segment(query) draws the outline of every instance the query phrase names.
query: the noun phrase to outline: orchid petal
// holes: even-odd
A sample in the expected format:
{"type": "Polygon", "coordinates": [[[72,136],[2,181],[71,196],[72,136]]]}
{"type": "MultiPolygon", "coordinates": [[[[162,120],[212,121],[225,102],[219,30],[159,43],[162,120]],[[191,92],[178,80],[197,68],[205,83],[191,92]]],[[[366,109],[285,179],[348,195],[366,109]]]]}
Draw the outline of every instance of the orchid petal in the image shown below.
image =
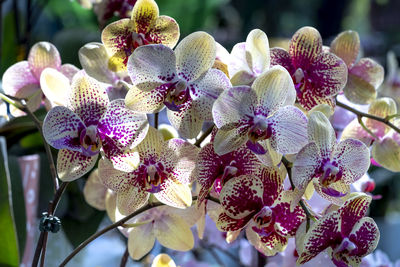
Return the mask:
{"type": "Polygon", "coordinates": [[[180,183],[180,182],[174,179],[173,175],[169,175],[162,185],[162,188],[160,192],[154,194],[155,197],[161,202],[167,205],[177,208],[184,209],[191,206],[192,202],[192,196],[191,191],[189,185],[180,183]]]}
{"type": "Polygon", "coordinates": [[[103,158],[100,158],[98,166],[99,172],[99,176],[100,180],[104,186],[108,188],[117,193],[122,192],[129,190],[129,187],[139,187],[140,185],[137,180],[137,175],[133,172],[126,172],[118,170],[113,167],[112,163],[103,158]]]}
{"type": "Polygon", "coordinates": [[[360,220],[354,225],[352,230],[349,236],[349,240],[356,244],[357,248],[357,256],[361,258],[373,252],[378,244],[380,238],[380,234],[379,229],[374,220],[369,217],[365,217],[360,220]]]}
{"type": "Polygon", "coordinates": [[[176,265],[172,258],[167,254],[163,253],[159,254],[153,259],[153,261],[151,267],[176,267],[176,265]]]}
{"type": "Polygon", "coordinates": [[[91,170],[94,166],[97,160],[98,155],[90,157],[84,156],[81,152],[68,150],[66,149],[62,149],[58,151],[57,164],[57,172],[59,177],[62,181],[67,182],[75,180],[81,177],[91,170]]]}
{"type": "Polygon", "coordinates": [[[84,187],[83,194],[84,197],[86,202],[91,206],[99,210],[105,210],[105,201],[107,190],[107,189],[101,182],[98,169],[95,169],[89,176],[89,177],[86,182],[84,187]]]}
{"type": "Polygon", "coordinates": [[[373,60],[369,58],[363,58],[355,64],[349,71],[350,74],[357,76],[361,78],[370,84],[376,89],[381,85],[384,79],[384,70],[382,66],[380,64],[373,60]]]}
{"type": "Polygon", "coordinates": [[[256,76],[260,75],[265,70],[269,68],[270,64],[270,59],[269,44],[267,36],[264,32],[258,29],[254,29],[248,34],[245,47],[246,49],[246,60],[249,66],[253,71],[256,76]]]}
{"type": "Polygon", "coordinates": [[[99,121],[106,111],[109,105],[109,100],[105,89],[94,79],[86,75],[82,75],[73,80],[72,87],[72,91],[70,96],[69,105],[70,109],[74,112],[82,119],[86,126],[97,125],[99,121]]]}
{"type": "Polygon", "coordinates": [[[230,217],[234,219],[240,219],[254,213],[262,208],[263,202],[263,183],[258,177],[250,175],[243,175],[229,180],[223,187],[220,194],[221,204],[224,208],[225,213],[230,217]]]}
{"type": "Polygon", "coordinates": [[[307,118],[301,110],[295,107],[291,106],[285,106],[278,110],[272,117],[268,118],[268,121],[271,127],[273,133],[270,139],[272,148],[278,152],[282,154],[291,154],[296,153],[303,147],[308,143],[307,132],[307,118]]]}
{"type": "Polygon", "coordinates": [[[372,156],[374,160],[385,168],[394,172],[400,172],[400,146],[391,136],[387,136],[384,138],[374,143],[372,147],[372,156]]]}
{"type": "Polygon", "coordinates": [[[284,67],[278,66],[274,66],[256,78],[252,86],[257,96],[257,106],[259,106],[263,114],[264,115],[268,115],[274,112],[284,105],[288,96],[290,91],[295,91],[292,79],[290,75],[284,67]]]}
{"type": "Polygon", "coordinates": [[[64,76],[68,78],[70,82],[71,82],[76,73],[80,72],[79,71],[79,69],[73,65],[71,64],[62,64],[59,70],[64,76]]]}
{"type": "Polygon", "coordinates": [[[218,97],[223,91],[228,90],[231,86],[229,79],[222,71],[215,69],[211,69],[195,80],[191,85],[190,95],[193,100],[193,107],[201,120],[212,121],[213,119],[211,111],[214,103],[218,97]]]}
{"type": "Polygon", "coordinates": [[[216,225],[219,230],[224,232],[231,231],[239,231],[244,228],[251,219],[253,215],[251,214],[245,217],[240,219],[236,219],[232,218],[224,212],[222,212],[219,216],[216,225]]]}
{"type": "MultiPolygon", "coordinates": [[[[382,118],[386,118],[386,117],[397,113],[397,107],[396,103],[392,98],[386,97],[381,98],[377,99],[370,104],[368,111],[368,113],[382,118]]],[[[365,119],[365,124],[373,133],[379,137],[383,137],[387,133],[388,133],[391,128],[384,123],[371,119],[365,119]]]]}
{"type": "Polygon", "coordinates": [[[339,206],[343,205],[344,201],[344,196],[348,195],[350,191],[350,185],[347,184],[340,180],[331,184],[328,186],[323,186],[321,183],[321,179],[314,179],[312,183],[314,187],[316,192],[323,198],[336,205],[339,206]]]}
{"type": "Polygon", "coordinates": [[[169,110],[167,111],[167,115],[169,120],[171,124],[179,133],[182,137],[187,139],[194,138],[198,135],[201,130],[203,124],[203,120],[199,118],[196,112],[193,107],[193,101],[187,100],[182,106],[180,111],[176,112],[169,110]]]}
{"type": "Polygon", "coordinates": [[[328,97],[330,96],[323,96],[323,97],[316,95],[313,89],[314,88],[306,88],[297,99],[299,103],[304,109],[309,110],[310,110],[316,106],[323,104],[329,105],[332,109],[334,109],[336,105],[334,96],[328,97]]]}
{"type": "Polygon", "coordinates": [[[186,37],[179,43],[175,49],[176,63],[178,74],[189,82],[198,79],[199,77],[213,66],[216,54],[216,46],[214,38],[210,35],[204,32],[196,32],[191,34],[186,37]]]}
{"type": "Polygon", "coordinates": [[[122,19],[109,24],[103,30],[101,36],[102,43],[103,43],[110,58],[108,62],[108,67],[113,71],[117,71],[126,70],[126,64],[129,56],[132,54],[133,50],[132,41],[133,23],[130,19],[126,18],[127,19],[122,19]]]}
{"type": "Polygon", "coordinates": [[[341,33],[333,40],[330,46],[330,51],[338,56],[345,62],[348,67],[351,67],[355,62],[357,58],[359,52],[360,46],[360,41],[358,33],[354,31],[349,30],[341,33]]]}
{"type": "Polygon", "coordinates": [[[258,144],[267,152],[264,154],[258,154],[254,153],[257,158],[266,166],[276,166],[280,163],[282,158],[282,154],[274,150],[271,145],[271,139],[264,139],[266,140],[262,140],[258,141],[258,144]]]}
{"type": "Polygon", "coordinates": [[[277,47],[275,47],[270,50],[270,62],[271,66],[279,65],[283,67],[289,71],[289,73],[293,73],[296,71],[295,70],[292,64],[291,58],[289,54],[285,49],[277,47]]]}
{"type": "Polygon", "coordinates": [[[126,108],[124,100],[121,99],[112,101],[109,107],[102,118],[100,120],[98,124],[98,130],[100,134],[108,137],[114,140],[114,142],[120,150],[124,150],[127,148],[133,148],[139,144],[145,137],[147,133],[149,127],[146,115],[141,113],[137,113],[131,110],[126,108]]]}
{"type": "Polygon", "coordinates": [[[155,241],[155,234],[153,230],[153,223],[149,223],[144,225],[133,227],[129,234],[128,243],[128,248],[129,254],[134,260],[138,260],[145,256],[149,252],[150,252],[154,245],[155,241]]]}
{"type": "Polygon", "coordinates": [[[68,78],[60,72],[55,69],[51,68],[47,68],[42,71],[40,78],[40,85],[43,93],[50,102],[51,102],[52,106],[66,106],[68,97],[71,92],[70,82],[68,78]]]}
{"type": "Polygon", "coordinates": [[[173,48],[177,43],[179,39],[180,34],[179,27],[178,23],[172,18],[168,16],[159,16],[156,20],[152,28],[150,29],[149,34],[151,39],[156,41],[157,43],[161,43],[166,46],[173,48]]]}
{"type": "Polygon", "coordinates": [[[157,3],[153,0],[138,0],[134,6],[132,13],[131,20],[134,22],[135,26],[134,28],[136,33],[147,33],[149,30],[154,24],[159,15],[159,9],[157,3]]]}
{"type": "Polygon", "coordinates": [[[6,70],[3,75],[2,80],[2,87],[5,94],[13,96],[20,98],[27,98],[32,95],[40,89],[39,83],[39,79],[34,76],[30,69],[28,61],[22,61],[13,65],[6,70]]]}
{"type": "Polygon", "coordinates": [[[349,123],[345,128],[342,133],[341,138],[341,140],[345,140],[350,138],[359,140],[369,147],[372,143],[375,138],[370,135],[360,124],[357,119],[355,119],[349,123]]]}
{"type": "Polygon", "coordinates": [[[283,172],[276,167],[264,167],[261,171],[260,178],[262,182],[263,186],[263,205],[266,206],[272,206],[274,203],[278,198],[283,189],[283,180],[285,179],[286,173],[283,172]]]}
{"type": "Polygon", "coordinates": [[[134,186],[130,186],[126,191],[122,191],[117,193],[117,207],[121,214],[124,215],[128,215],[142,207],[146,204],[150,194],[147,192],[138,187],[134,186]]]}
{"type": "Polygon", "coordinates": [[[43,134],[46,141],[48,143],[52,146],[57,149],[62,149],[67,148],[71,150],[77,151],[81,151],[81,145],[79,141],[79,134],[85,127],[81,119],[73,112],[69,109],[61,106],[57,106],[50,110],[46,116],[43,123],[43,134]]]}
{"type": "Polygon", "coordinates": [[[331,124],[324,114],[320,112],[316,111],[310,114],[308,125],[308,136],[309,142],[314,142],[319,148],[322,157],[329,157],[331,152],[336,144],[336,138],[334,130],[331,124]]]}
{"type": "Polygon", "coordinates": [[[154,87],[154,89],[147,91],[141,89],[135,86],[132,87],[127,93],[125,97],[125,103],[128,108],[138,112],[147,113],[156,113],[161,111],[165,107],[164,102],[167,96],[168,92],[168,87],[165,86],[158,83],[145,83],[141,85],[144,87],[154,87]]]}
{"type": "Polygon", "coordinates": [[[222,92],[219,97],[215,102],[212,109],[213,116],[214,122],[218,128],[229,127],[231,128],[225,130],[230,130],[237,127],[237,123],[242,120],[249,116],[253,116],[255,109],[255,104],[257,100],[257,97],[255,93],[250,87],[246,86],[240,86],[236,87],[233,87],[229,89],[222,92]]]}
{"type": "Polygon", "coordinates": [[[289,47],[289,53],[292,59],[293,64],[296,70],[298,68],[307,69],[312,64],[316,61],[322,52],[322,39],[319,33],[315,28],[311,27],[302,27],[294,34],[290,42],[289,47]]]}
{"type": "Polygon", "coordinates": [[[154,232],[158,241],[165,247],[175,250],[183,251],[187,251],[193,248],[194,244],[194,240],[193,235],[188,224],[181,218],[172,214],[163,217],[158,221],[154,225],[154,232]]]}
{"type": "Polygon", "coordinates": [[[337,162],[339,170],[342,170],[342,175],[341,180],[347,184],[351,184],[361,178],[367,171],[369,167],[370,163],[370,153],[368,148],[365,144],[358,140],[352,139],[347,139],[342,141],[336,146],[332,156],[333,161],[337,162]]]}
{"type": "Polygon", "coordinates": [[[246,230],[246,236],[248,240],[256,249],[262,253],[267,256],[272,256],[279,252],[280,252],[284,251],[287,245],[288,238],[282,236],[275,232],[271,232],[268,236],[261,236],[254,232],[251,227],[247,227],[246,230]]]}
{"type": "Polygon", "coordinates": [[[242,133],[241,129],[236,128],[226,131],[222,130],[218,130],[213,143],[215,151],[215,153],[219,155],[223,155],[233,151],[237,149],[241,146],[245,144],[248,139],[247,135],[242,133]]]}
{"type": "Polygon", "coordinates": [[[92,42],[85,45],[79,49],[79,60],[81,65],[88,75],[103,83],[113,84],[115,79],[116,79],[116,75],[111,72],[108,68],[108,62],[109,56],[104,45],[96,42],[92,42]]]}
{"type": "Polygon", "coordinates": [[[39,80],[41,73],[44,69],[48,67],[53,68],[59,70],[61,66],[61,60],[60,55],[56,47],[52,44],[48,42],[39,42],[34,45],[30,50],[28,57],[29,66],[36,78],[39,80]]]}
{"type": "Polygon", "coordinates": [[[315,174],[321,163],[321,156],[318,148],[316,144],[313,142],[308,144],[299,151],[294,162],[292,170],[293,182],[296,188],[303,190],[305,190],[308,184],[312,179],[315,175],[315,174]]]}
{"type": "Polygon", "coordinates": [[[347,81],[347,73],[348,71],[345,62],[333,53],[322,53],[318,60],[311,65],[309,69],[310,72],[309,77],[313,82],[313,93],[317,96],[325,98],[329,96],[333,96],[340,92],[345,86],[347,81]]]}
{"type": "Polygon", "coordinates": [[[335,241],[340,236],[339,227],[340,216],[337,212],[333,212],[322,218],[317,222],[312,225],[306,234],[303,241],[304,245],[304,248],[299,257],[296,264],[303,264],[313,258],[321,252],[330,246],[330,243],[335,241]]]}

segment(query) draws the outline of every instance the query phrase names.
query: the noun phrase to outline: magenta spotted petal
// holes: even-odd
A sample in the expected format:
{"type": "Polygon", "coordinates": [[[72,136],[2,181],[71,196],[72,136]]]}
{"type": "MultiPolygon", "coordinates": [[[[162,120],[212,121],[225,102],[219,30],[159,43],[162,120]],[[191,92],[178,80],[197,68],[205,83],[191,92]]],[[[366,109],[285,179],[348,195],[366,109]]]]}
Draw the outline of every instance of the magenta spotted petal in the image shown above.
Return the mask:
{"type": "Polygon", "coordinates": [[[83,176],[85,174],[89,172],[94,166],[97,160],[98,156],[97,154],[93,156],[86,156],[82,154],[82,153],[78,151],[74,151],[66,149],[62,149],[58,152],[57,163],[57,169],[58,177],[63,181],[72,181],[83,176]]]}

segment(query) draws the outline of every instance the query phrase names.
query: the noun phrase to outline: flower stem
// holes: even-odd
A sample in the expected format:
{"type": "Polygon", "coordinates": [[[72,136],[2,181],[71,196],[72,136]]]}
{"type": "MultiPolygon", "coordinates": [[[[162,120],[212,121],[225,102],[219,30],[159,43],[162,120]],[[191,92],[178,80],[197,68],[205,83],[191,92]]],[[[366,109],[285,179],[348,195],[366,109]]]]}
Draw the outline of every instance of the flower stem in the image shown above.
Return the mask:
{"type": "Polygon", "coordinates": [[[126,249],[121,259],[120,266],[121,267],[125,267],[127,263],[129,255],[128,247],[126,247],[126,249]]]}
{"type": "Polygon", "coordinates": [[[208,128],[196,141],[194,144],[195,146],[200,147],[201,144],[211,133],[214,127],[214,124],[208,128]]]}
{"type": "Polygon", "coordinates": [[[336,99],[336,105],[345,109],[355,114],[359,117],[364,117],[368,118],[381,122],[385,124],[394,130],[398,133],[400,133],[400,128],[396,127],[394,124],[389,121],[389,120],[393,117],[389,116],[385,118],[379,117],[374,115],[359,111],[341,102],[336,99]]]}
{"type": "Polygon", "coordinates": [[[157,129],[158,129],[159,121],[159,113],[158,112],[154,114],[154,128],[157,129]]]}

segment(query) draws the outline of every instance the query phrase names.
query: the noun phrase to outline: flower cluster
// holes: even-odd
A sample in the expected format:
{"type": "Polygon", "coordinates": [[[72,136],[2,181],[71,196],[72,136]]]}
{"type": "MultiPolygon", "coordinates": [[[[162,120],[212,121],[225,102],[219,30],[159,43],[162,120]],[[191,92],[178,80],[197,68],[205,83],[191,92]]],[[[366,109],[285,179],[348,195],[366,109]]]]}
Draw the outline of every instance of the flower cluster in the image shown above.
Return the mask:
{"type": "Polygon", "coordinates": [[[197,223],[199,233],[203,231],[205,214],[214,219],[219,230],[226,233],[231,243],[244,230],[248,240],[261,253],[271,256],[284,251],[290,238],[296,238],[297,264],[303,264],[327,249],[335,266],[358,266],[362,258],[374,250],[379,240],[379,231],[373,219],[365,217],[372,197],[363,193],[351,193],[351,186],[367,173],[372,158],[384,167],[393,171],[400,171],[400,136],[396,126],[396,101],[390,98],[377,98],[377,89],[383,81],[383,68],[374,60],[366,58],[357,59],[360,47],[359,35],[351,30],[339,34],[328,47],[324,47],[320,33],[313,27],[302,27],[291,38],[288,51],[282,48],[270,48],[267,35],[259,29],[252,30],[245,41],[234,46],[230,54],[206,32],[195,32],[178,41],[180,35],[177,21],[167,16],[161,16],[154,0],[137,0],[130,17],[109,24],[102,32],[102,43],[88,43],[79,50],[79,57],[83,70],[67,65],[61,65],[57,49],[49,43],[41,42],[32,47],[27,61],[19,62],[8,69],[2,78],[5,94],[27,99],[32,111],[44,103],[49,110],[43,124],[43,134],[47,143],[58,150],[57,173],[62,182],[80,178],[96,167],[85,186],[85,198],[96,208],[106,209],[112,221],[122,218],[149,204],[160,203],[168,206],[154,208],[131,219],[121,231],[129,238],[128,247],[131,256],[137,260],[151,250],[156,239],[164,246],[179,250],[190,250],[194,242],[189,228],[197,223]],[[339,141],[329,119],[336,109],[336,97],[341,94],[356,104],[370,104],[366,119],[362,115],[347,125],[339,141]],[[149,127],[148,114],[156,116],[165,109],[173,130],[159,130],[157,124],[149,127]],[[330,203],[321,213],[306,201],[315,192],[330,203]],[[205,122],[212,127],[207,132],[212,138],[203,142],[205,122]],[[285,180],[291,187],[284,186],[285,180]]]}

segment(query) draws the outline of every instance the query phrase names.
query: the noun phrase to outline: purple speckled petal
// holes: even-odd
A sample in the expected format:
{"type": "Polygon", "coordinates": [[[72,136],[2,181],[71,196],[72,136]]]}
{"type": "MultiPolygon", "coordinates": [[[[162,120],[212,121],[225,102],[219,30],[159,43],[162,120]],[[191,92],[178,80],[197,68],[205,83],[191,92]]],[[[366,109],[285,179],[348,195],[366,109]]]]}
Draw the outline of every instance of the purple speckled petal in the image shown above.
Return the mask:
{"type": "Polygon", "coordinates": [[[243,175],[229,180],[223,187],[220,194],[221,205],[222,205],[226,214],[230,217],[236,219],[240,219],[255,213],[261,209],[263,205],[263,184],[261,180],[257,177],[252,175],[243,175]]]}
{"type": "Polygon", "coordinates": [[[343,60],[338,57],[332,53],[322,53],[318,60],[312,64],[308,70],[309,74],[308,78],[314,83],[312,84],[313,90],[313,94],[320,97],[326,97],[333,96],[340,92],[346,84],[347,80],[347,67],[343,60]]]}
{"type": "Polygon", "coordinates": [[[160,112],[164,107],[164,103],[166,98],[169,91],[169,86],[171,83],[162,84],[158,83],[142,83],[140,86],[144,88],[154,88],[148,90],[144,89],[134,86],[129,90],[125,97],[125,102],[126,106],[134,111],[145,113],[153,113],[160,112]]]}
{"type": "Polygon", "coordinates": [[[133,186],[130,186],[126,191],[118,192],[117,195],[117,206],[122,215],[127,215],[137,210],[146,204],[150,194],[148,192],[141,190],[141,188],[133,186]]]}
{"type": "Polygon", "coordinates": [[[60,179],[65,182],[75,180],[81,177],[90,171],[94,166],[97,160],[98,155],[93,156],[91,157],[87,157],[77,151],[73,151],[65,149],[61,149],[58,153],[57,162],[57,172],[60,179]]]}
{"type": "Polygon", "coordinates": [[[370,163],[370,152],[368,148],[365,144],[358,140],[354,139],[347,139],[340,142],[335,148],[333,152],[333,161],[337,162],[339,168],[342,172],[341,180],[343,180],[346,184],[350,184],[356,181],[362,177],[367,171],[369,167],[370,163]]]}
{"type": "Polygon", "coordinates": [[[140,187],[139,180],[135,172],[126,172],[118,170],[114,168],[112,163],[103,158],[99,160],[98,169],[99,167],[99,176],[100,180],[104,186],[108,188],[117,193],[125,191],[130,187],[140,187]]]}
{"type": "Polygon", "coordinates": [[[292,59],[292,62],[295,68],[295,69],[300,68],[304,70],[308,69],[311,64],[315,62],[320,55],[322,51],[322,39],[319,33],[315,28],[311,27],[301,27],[293,36],[290,42],[289,47],[289,53],[292,59]]]}
{"type": "Polygon", "coordinates": [[[323,157],[330,157],[331,153],[334,148],[336,144],[336,137],[335,132],[330,122],[326,116],[322,112],[316,111],[311,113],[309,117],[308,128],[308,138],[309,142],[314,142],[318,147],[320,151],[320,155],[323,157]]]}
{"type": "Polygon", "coordinates": [[[384,79],[384,70],[382,66],[371,58],[361,58],[353,67],[349,69],[349,74],[354,75],[361,78],[363,80],[370,84],[376,89],[381,85],[384,79]]]}
{"type": "Polygon", "coordinates": [[[350,193],[350,185],[349,185],[345,183],[341,180],[338,181],[333,183],[326,187],[326,186],[322,185],[321,180],[322,179],[314,179],[313,182],[314,188],[315,190],[319,195],[333,204],[340,206],[344,204],[345,198],[342,197],[345,196],[350,193]]]}
{"type": "Polygon", "coordinates": [[[78,68],[71,64],[62,64],[59,71],[63,74],[68,78],[71,83],[74,76],[79,70],[78,68]]]}
{"type": "Polygon", "coordinates": [[[275,47],[270,50],[270,55],[271,59],[270,64],[271,62],[271,66],[279,65],[283,67],[289,71],[289,73],[293,73],[296,71],[295,70],[292,64],[291,58],[289,54],[285,49],[277,47],[275,47]]]}
{"type": "Polygon", "coordinates": [[[36,92],[40,89],[39,80],[34,76],[29,67],[28,61],[22,61],[13,65],[7,69],[3,75],[2,80],[2,87],[5,93],[9,95],[21,98],[26,98],[30,96],[36,92]]]}
{"type": "Polygon", "coordinates": [[[128,73],[132,81],[133,85],[139,85],[143,83],[164,83],[172,81],[176,76],[176,59],[173,50],[168,47],[164,45],[158,44],[154,44],[152,45],[147,45],[138,47],[134,52],[131,57],[129,57],[127,68],[128,69],[128,73]]]}
{"type": "Polygon", "coordinates": [[[294,191],[285,191],[280,194],[277,202],[273,205],[272,209],[275,216],[275,223],[274,227],[276,232],[282,236],[287,237],[291,237],[295,235],[297,230],[306,217],[304,210],[298,205],[297,205],[292,212],[290,209],[290,205],[293,200],[294,195],[294,191]]]}
{"type": "Polygon", "coordinates": [[[250,87],[246,86],[239,86],[237,87],[233,87],[227,90],[223,91],[219,97],[215,102],[212,110],[214,122],[218,128],[224,127],[225,130],[236,128],[237,124],[246,122],[248,120],[248,116],[254,116],[255,106],[257,102],[257,97],[254,91],[250,87]]]}
{"type": "Polygon", "coordinates": [[[297,261],[298,264],[303,264],[313,258],[321,252],[327,248],[339,238],[340,238],[339,225],[340,217],[337,212],[332,212],[318,221],[312,225],[303,240],[304,244],[304,248],[299,257],[297,261]]]}
{"type": "Polygon", "coordinates": [[[248,127],[241,127],[237,128],[234,128],[230,130],[226,131],[222,130],[218,130],[215,136],[213,144],[214,146],[215,152],[219,155],[223,155],[227,153],[231,152],[243,145],[245,145],[248,139],[246,130],[248,130],[248,127]]]}
{"type": "Polygon", "coordinates": [[[354,243],[357,247],[356,251],[349,254],[354,254],[359,257],[363,257],[371,253],[377,247],[380,237],[380,233],[378,227],[373,219],[369,217],[363,218],[355,224],[349,236],[349,240],[354,243]]]}
{"type": "Polygon", "coordinates": [[[28,60],[30,68],[37,79],[39,80],[42,70],[48,67],[53,68],[59,70],[61,66],[61,58],[59,53],[56,47],[52,44],[48,42],[38,42],[31,48],[28,56],[28,60]]]}
{"type": "Polygon", "coordinates": [[[289,92],[291,91],[294,92],[295,90],[292,79],[290,75],[286,69],[281,66],[274,66],[256,78],[252,86],[257,96],[257,106],[264,116],[270,115],[284,105],[288,96],[294,94],[289,92]]]}
{"type": "Polygon", "coordinates": [[[341,223],[340,227],[342,236],[348,236],[352,230],[354,226],[360,219],[366,215],[367,211],[372,199],[371,196],[367,195],[363,193],[353,193],[354,195],[349,198],[342,206],[338,211],[340,215],[341,219],[341,223]]]}
{"type": "Polygon", "coordinates": [[[69,101],[69,105],[68,107],[82,119],[86,126],[97,125],[99,121],[106,111],[109,105],[109,101],[107,93],[105,89],[94,79],[86,75],[80,75],[74,79],[72,85],[72,90],[69,101]]]}
{"type": "Polygon", "coordinates": [[[271,206],[275,202],[282,191],[283,189],[283,180],[285,179],[286,173],[284,173],[276,167],[264,167],[261,172],[260,178],[263,184],[264,191],[263,192],[263,205],[267,206],[271,206]]]}
{"type": "Polygon", "coordinates": [[[199,118],[198,114],[196,112],[193,107],[193,101],[188,99],[182,106],[180,112],[174,112],[170,110],[167,111],[167,115],[169,120],[171,124],[179,133],[183,138],[195,138],[200,132],[203,124],[203,120],[199,118]]]}
{"type": "Polygon", "coordinates": [[[65,107],[61,106],[57,106],[50,110],[46,116],[43,123],[43,134],[46,141],[48,143],[52,146],[57,149],[62,149],[66,148],[70,150],[77,151],[81,151],[81,145],[79,140],[80,132],[85,128],[84,124],[80,118],[73,112],[69,109],[65,107]]]}
{"type": "Polygon", "coordinates": [[[193,107],[201,120],[211,121],[213,120],[212,113],[213,104],[221,93],[225,90],[228,90],[231,86],[229,79],[222,71],[215,69],[211,69],[189,85],[190,91],[190,95],[193,100],[193,107]]]}
{"type": "Polygon", "coordinates": [[[190,207],[192,203],[192,197],[191,190],[189,185],[180,183],[179,181],[175,180],[173,175],[169,175],[163,182],[161,191],[153,194],[157,199],[159,201],[167,205],[177,208],[184,209],[190,207]]]}
{"type": "Polygon", "coordinates": [[[278,110],[272,117],[268,118],[268,123],[271,128],[273,133],[270,139],[272,148],[278,152],[282,154],[291,154],[296,153],[303,147],[308,143],[307,132],[307,118],[301,110],[293,106],[285,106],[278,110]]]}
{"type": "Polygon", "coordinates": [[[264,236],[261,236],[254,231],[251,226],[250,224],[250,226],[246,228],[246,236],[248,240],[256,249],[262,253],[267,256],[274,256],[276,253],[284,251],[287,245],[288,239],[288,238],[282,236],[275,232],[271,232],[264,236]]]}
{"type": "Polygon", "coordinates": [[[216,224],[217,228],[221,231],[227,232],[230,231],[235,231],[243,229],[250,220],[252,215],[250,215],[240,219],[236,219],[232,218],[224,212],[222,212],[219,216],[217,221],[216,224]]]}
{"type": "Polygon", "coordinates": [[[100,137],[107,136],[112,139],[115,140],[115,144],[117,144],[121,150],[128,149],[132,148],[138,145],[145,137],[147,133],[149,127],[146,115],[141,113],[137,113],[131,110],[126,108],[124,101],[120,99],[112,101],[109,107],[104,115],[100,120],[98,124],[98,130],[100,134],[100,137]]]}
{"type": "Polygon", "coordinates": [[[309,111],[310,110],[316,106],[321,104],[325,104],[329,105],[332,109],[334,109],[336,105],[335,98],[332,96],[327,96],[321,97],[315,94],[313,88],[305,88],[304,90],[300,92],[301,93],[297,95],[297,99],[300,105],[305,109],[309,111]]]}
{"type": "Polygon", "coordinates": [[[294,162],[292,170],[293,180],[295,187],[304,190],[308,184],[312,179],[314,177],[317,170],[321,164],[321,156],[318,148],[316,144],[313,142],[308,144],[299,151],[294,162]]]}
{"type": "Polygon", "coordinates": [[[197,79],[212,67],[214,63],[216,55],[216,46],[214,38],[210,35],[205,32],[198,31],[200,32],[195,32],[182,39],[175,49],[176,60],[176,64],[178,75],[184,79],[189,82],[193,81],[197,79]]]}
{"type": "Polygon", "coordinates": [[[179,39],[180,34],[179,27],[178,23],[172,18],[171,17],[162,15],[157,18],[152,26],[149,30],[148,36],[149,34],[151,39],[158,43],[161,43],[171,48],[173,48],[177,43],[179,39]]]}

